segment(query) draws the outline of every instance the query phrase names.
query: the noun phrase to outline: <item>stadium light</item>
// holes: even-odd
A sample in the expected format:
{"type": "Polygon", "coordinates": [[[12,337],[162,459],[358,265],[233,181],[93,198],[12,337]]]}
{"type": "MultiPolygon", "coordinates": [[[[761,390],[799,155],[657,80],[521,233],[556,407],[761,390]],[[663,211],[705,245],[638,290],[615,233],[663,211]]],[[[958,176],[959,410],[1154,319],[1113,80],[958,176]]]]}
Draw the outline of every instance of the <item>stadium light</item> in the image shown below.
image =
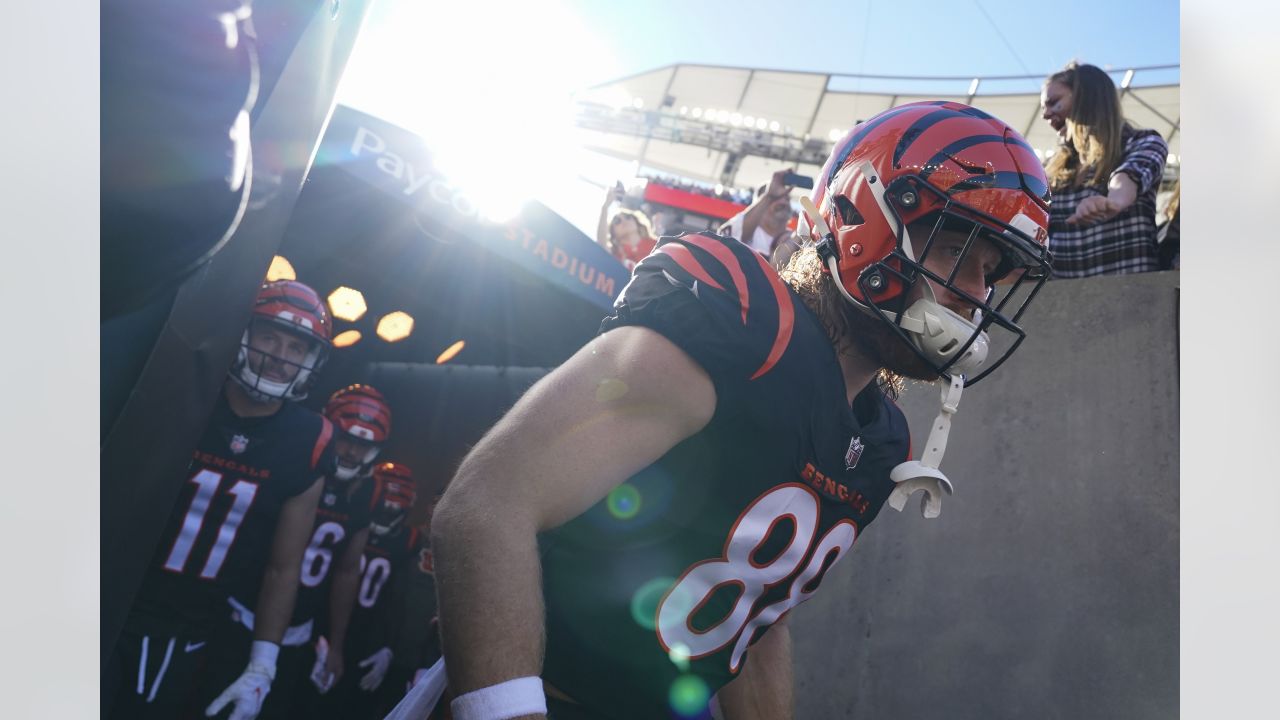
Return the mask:
{"type": "Polygon", "coordinates": [[[702,108],[698,107],[694,107],[692,110],[692,117],[696,118],[700,118],[702,116],[703,112],[702,108]]]}
{"type": "Polygon", "coordinates": [[[414,318],[404,311],[394,311],[382,317],[377,324],[376,334],[386,342],[397,342],[411,335],[414,323],[414,318]]]}
{"type": "Polygon", "coordinates": [[[838,128],[832,128],[829,132],[828,138],[833,142],[838,142],[843,135],[843,131],[838,128]]]}
{"type": "Polygon", "coordinates": [[[681,106],[679,113],[681,115],[687,115],[689,110],[688,106],[681,106]]]}
{"type": "Polygon", "coordinates": [[[334,347],[343,348],[353,345],[358,342],[363,337],[359,330],[351,329],[343,332],[334,337],[332,343],[334,347]]]}
{"type": "Polygon", "coordinates": [[[771,132],[778,132],[781,126],[779,122],[775,120],[770,122],[768,127],[771,132]]]}
{"type": "Polygon", "coordinates": [[[730,117],[731,113],[729,111],[721,109],[716,112],[716,121],[722,123],[727,123],[730,117]]]}
{"type": "Polygon", "coordinates": [[[749,128],[754,126],[755,122],[754,116],[747,115],[742,117],[742,123],[744,126],[749,128]]]}
{"type": "Polygon", "coordinates": [[[436,364],[443,364],[451,360],[459,354],[464,349],[466,344],[464,340],[459,340],[448,347],[437,357],[436,364]]]}
{"type": "Polygon", "coordinates": [[[729,121],[734,126],[740,126],[743,122],[743,117],[741,113],[733,112],[735,113],[730,114],[729,121]]]}
{"type": "Polygon", "coordinates": [[[641,109],[644,104],[643,98],[637,96],[632,99],[632,107],[636,109],[641,109]]]}
{"type": "Polygon", "coordinates": [[[340,286],[328,295],[328,302],[332,315],[339,319],[354,322],[364,315],[367,310],[367,305],[360,291],[344,286],[340,286]]]}
{"type": "Polygon", "coordinates": [[[756,118],[756,125],[757,129],[761,130],[765,130],[769,124],[765,118],[756,118]]]}
{"type": "Polygon", "coordinates": [[[267,282],[273,282],[279,280],[297,280],[294,268],[284,256],[275,255],[270,265],[265,278],[267,282]]]}

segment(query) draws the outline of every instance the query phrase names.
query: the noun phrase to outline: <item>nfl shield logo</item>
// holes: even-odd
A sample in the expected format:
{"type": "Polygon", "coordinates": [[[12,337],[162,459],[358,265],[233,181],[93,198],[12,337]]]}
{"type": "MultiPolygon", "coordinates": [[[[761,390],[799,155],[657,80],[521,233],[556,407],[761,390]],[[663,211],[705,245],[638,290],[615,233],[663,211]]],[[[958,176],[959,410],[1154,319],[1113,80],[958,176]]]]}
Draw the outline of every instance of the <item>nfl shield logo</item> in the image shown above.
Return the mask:
{"type": "Polygon", "coordinates": [[[247,448],[249,441],[247,437],[240,434],[235,434],[230,441],[230,449],[233,454],[242,454],[247,448]]]}
{"type": "Polygon", "coordinates": [[[851,470],[855,468],[864,450],[864,446],[860,439],[860,436],[855,436],[851,441],[850,445],[845,457],[846,466],[847,470],[851,470]]]}
{"type": "Polygon", "coordinates": [[[323,503],[327,506],[331,506],[335,504],[337,499],[335,494],[331,492],[324,494],[323,499],[323,503]]]}

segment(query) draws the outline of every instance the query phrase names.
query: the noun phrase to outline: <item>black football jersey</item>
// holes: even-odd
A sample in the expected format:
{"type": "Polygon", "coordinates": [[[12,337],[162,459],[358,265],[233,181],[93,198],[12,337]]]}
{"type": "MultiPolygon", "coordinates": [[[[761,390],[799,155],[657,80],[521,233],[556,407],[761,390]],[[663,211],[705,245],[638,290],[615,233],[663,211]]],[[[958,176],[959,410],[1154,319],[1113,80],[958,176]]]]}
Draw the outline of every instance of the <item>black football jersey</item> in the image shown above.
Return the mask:
{"type": "MultiPolygon", "coordinates": [[[[333,571],[346,551],[352,536],[369,525],[373,487],[371,479],[363,477],[346,482],[329,477],[325,481],[309,543],[304,554],[297,596],[290,626],[298,625],[312,619],[321,620],[322,626],[327,624],[328,603],[333,571]]],[[[253,598],[237,598],[252,608],[253,598]]]]}
{"type": "Polygon", "coordinates": [[[748,247],[730,238],[699,234],[666,239],[638,266],[601,332],[627,325],[647,326],[671,340],[704,368],[715,386],[717,405],[710,424],[612,491],[608,497],[568,523],[540,536],[547,610],[546,680],[604,717],[647,719],[672,716],[671,702],[701,704],[739,672],[749,649],[779,617],[814,593],[828,568],[846,554],[892,492],[889,470],[909,458],[910,442],[905,417],[873,381],[849,404],[838,359],[820,322],[765,261],[748,247]]]}
{"type": "Polygon", "coordinates": [[[391,644],[399,619],[395,617],[390,599],[396,592],[396,586],[404,582],[405,575],[416,561],[421,537],[416,529],[402,527],[387,535],[370,534],[361,562],[362,575],[348,631],[347,647],[359,653],[369,652],[391,644]]]}
{"type": "Polygon", "coordinates": [[[180,493],[134,606],[135,610],[195,627],[206,627],[213,616],[225,614],[227,595],[248,599],[250,608],[255,603],[262,574],[268,560],[278,518],[284,502],[303,492],[333,468],[332,427],[326,418],[295,403],[286,402],[271,417],[239,418],[221,396],[195,451],[180,493]]]}

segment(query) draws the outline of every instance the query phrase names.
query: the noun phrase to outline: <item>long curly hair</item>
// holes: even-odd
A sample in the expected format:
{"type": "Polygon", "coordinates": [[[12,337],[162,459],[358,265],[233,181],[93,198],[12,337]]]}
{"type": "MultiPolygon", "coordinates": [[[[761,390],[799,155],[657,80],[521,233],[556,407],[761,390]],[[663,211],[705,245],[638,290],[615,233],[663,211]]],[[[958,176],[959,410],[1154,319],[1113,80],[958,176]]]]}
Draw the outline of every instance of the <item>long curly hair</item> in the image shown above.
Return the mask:
{"type": "MultiPolygon", "coordinates": [[[[835,285],[836,281],[829,272],[824,272],[822,261],[814,246],[806,244],[794,253],[786,266],[779,271],[779,275],[797,294],[809,309],[816,315],[837,353],[848,353],[851,344],[859,344],[860,333],[868,332],[871,323],[879,322],[853,307],[835,285]]],[[[891,397],[896,399],[904,388],[904,381],[901,376],[882,367],[877,374],[878,386],[891,397]]]]}

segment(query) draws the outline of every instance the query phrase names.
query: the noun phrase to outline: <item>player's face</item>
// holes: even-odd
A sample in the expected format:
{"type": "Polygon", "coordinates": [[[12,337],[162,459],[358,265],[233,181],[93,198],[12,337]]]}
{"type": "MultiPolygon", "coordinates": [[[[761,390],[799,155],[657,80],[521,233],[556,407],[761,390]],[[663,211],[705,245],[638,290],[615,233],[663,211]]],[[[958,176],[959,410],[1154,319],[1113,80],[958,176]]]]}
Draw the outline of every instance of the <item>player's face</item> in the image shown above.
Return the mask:
{"type": "MultiPolygon", "coordinates": [[[[986,299],[985,276],[996,268],[1001,258],[999,251],[987,240],[978,238],[968,253],[962,253],[968,232],[944,229],[939,232],[924,261],[924,267],[946,279],[959,262],[960,267],[953,282],[958,289],[979,300],[986,299]]],[[[881,366],[903,377],[931,381],[938,377],[937,372],[882,322],[849,307],[847,319],[862,348],[881,366]]],[[[924,295],[923,283],[928,282],[938,303],[969,319],[974,317],[974,305],[939,284],[921,277],[907,295],[905,303],[908,307],[924,295]]],[[[915,248],[920,252],[933,227],[932,221],[925,221],[909,227],[915,248]]]]}
{"type": "Polygon", "coordinates": [[[345,467],[353,468],[358,467],[368,461],[371,451],[376,450],[376,444],[352,436],[346,433],[342,433],[337,436],[335,443],[335,451],[339,464],[345,467]]]}
{"type": "Polygon", "coordinates": [[[611,236],[614,242],[620,244],[628,246],[634,246],[640,241],[641,237],[638,222],[633,218],[625,216],[616,216],[610,226],[611,236]]]}
{"type": "Polygon", "coordinates": [[[313,342],[302,336],[283,329],[269,322],[254,321],[250,326],[248,360],[250,369],[265,379],[274,382],[287,383],[293,380],[313,347],[313,342]]]}
{"type": "Polygon", "coordinates": [[[1048,122],[1061,139],[1066,137],[1066,120],[1071,115],[1073,94],[1070,88],[1063,84],[1055,81],[1047,84],[1042,90],[1041,96],[1042,116],[1044,120],[1048,122]]]}
{"type": "MultiPolygon", "coordinates": [[[[926,268],[940,277],[947,278],[955,271],[953,284],[956,289],[978,300],[985,300],[988,292],[986,280],[998,267],[1002,259],[1000,251],[988,240],[982,237],[976,238],[973,245],[966,254],[964,247],[968,238],[968,232],[943,228],[938,232],[923,263],[926,268]]],[[[937,302],[965,318],[972,319],[975,308],[973,304],[942,285],[926,279],[932,288],[937,302]]],[[[912,238],[925,238],[932,227],[925,222],[911,228],[912,238]]],[[[924,293],[918,285],[908,301],[913,302],[924,293]]]]}

